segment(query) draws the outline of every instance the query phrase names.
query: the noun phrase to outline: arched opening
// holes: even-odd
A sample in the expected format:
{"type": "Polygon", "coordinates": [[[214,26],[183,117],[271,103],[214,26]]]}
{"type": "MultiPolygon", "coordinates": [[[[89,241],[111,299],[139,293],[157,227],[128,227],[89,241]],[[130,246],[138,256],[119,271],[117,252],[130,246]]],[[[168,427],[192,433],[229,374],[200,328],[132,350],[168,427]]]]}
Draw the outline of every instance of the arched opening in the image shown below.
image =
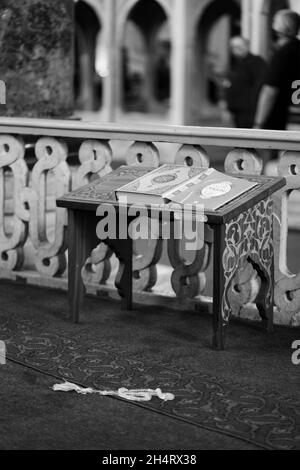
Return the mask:
{"type": "Polygon", "coordinates": [[[99,49],[101,46],[101,26],[97,16],[92,8],[88,4],[81,0],[75,2],[75,62],[74,85],[75,108],[79,110],[92,111],[98,111],[102,104],[102,78],[96,66],[99,61],[99,49]]]}
{"type": "Polygon", "coordinates": [[[137,111],[147,113],[158,113],[163,114],[167,112],[169,108],[170,88],[170,66],[171,44],[168,18],[163,8],[154,0],[140,0],[134,6],[129,13],[125,24],[123,46],[121,51],[122,69],[121,89],[122,97],[122,103],[124,111],[137,111]]]}
{"type": "Polygon", "coordinates": [[[195,58],[196,68],[198,75],[198,100],[197,104],[202,115],[218,112],[217,104],[222,97],[221,92],[220,79],[230,65],[229,41],[232,36],[241,34],[241,8],[239,2],[232,0],[222,0],[222,2],[215,0],[206,7],[200,18],[196,32],[195,51],[195,58]]]}

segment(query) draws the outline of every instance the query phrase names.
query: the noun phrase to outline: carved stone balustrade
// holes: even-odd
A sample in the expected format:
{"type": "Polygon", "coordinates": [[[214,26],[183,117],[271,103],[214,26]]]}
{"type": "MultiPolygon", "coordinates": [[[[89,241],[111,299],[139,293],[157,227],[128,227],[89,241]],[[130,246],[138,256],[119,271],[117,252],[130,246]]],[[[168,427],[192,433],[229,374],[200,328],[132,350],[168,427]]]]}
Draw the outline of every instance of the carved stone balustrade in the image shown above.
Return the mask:
{"type": "MultiPolygon", "coordinates": [[[[275,244],[275,322],[290,325],[300,325],[300,273],[290,273],[287,267],[286,256],[288,229],[288,213],[292,214],[293,228],[300,229],[300,210],[299,201],[300,177],[298,173],[300,165],[300,131],[273,131],[220,128],[135,125],[129,126],[71,121],[0,118],[0,277],[15,280],[21,278],[31,283],[67,289],[66,271],[67,261],[67,215],[64,209],[55,207],[56,198],[91,181],[95,178],[106,174],[112,170],[112,163],[156,167],[165,161],[161,148],[163,143],[171,143],[172,153],[167,160],[179,164],[209,167],[211,157],[206,147],[215,146],[228,149],[224,164],[224,170],[232,173],[260,175],[264,170],[263,157],[266,150],[275,148],[281,152],[276,173],[287,178],[287,186],[274,196],[275,208],[273,217],[275,244]],[[34,143],[34,162],[28,154],[34,143]],[[292,205],[287,204],[292,197],[292,205]]],[[[158,276],[167,269],[159,264],[162,253],[162,240],[153,237],[142,250],[137,242],[134,248],[133,272],[135,297],[144,301],[184,305],[202,305],[210,301],[203,295],[206,282],[206,272],[209,267],[213,241],[210,228],[205,226],[203,246],[193,253],[193,260],[186,261],[182,253],[181,244],[178,240],[168,240],[167,248],[170,264],[169,271],[170,275],[171,297],[156,294],[158,276]]],[[[104,291],[114,295],[114,289],[109,281],[118,268],[109,248],[100,244],[91,253],[82,271],[82,276],[89,292],[104,291]]],[[[239,270],[230,296],[236,315],[246,315],[256,319],[257,314],[253,304],[259,288],[259,281],[251,265],[246,264],[239,270]]],[[[158,230],[153,223],[151,229],[158,230]]]]}

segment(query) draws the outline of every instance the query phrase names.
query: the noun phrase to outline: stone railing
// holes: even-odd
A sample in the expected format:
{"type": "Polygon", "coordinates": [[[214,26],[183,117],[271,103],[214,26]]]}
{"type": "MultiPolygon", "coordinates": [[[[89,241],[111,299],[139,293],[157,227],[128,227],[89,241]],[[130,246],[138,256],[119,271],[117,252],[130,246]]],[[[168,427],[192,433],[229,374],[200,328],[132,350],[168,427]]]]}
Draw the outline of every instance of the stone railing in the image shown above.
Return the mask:
{"type": "MultiPolygon", "coordinates": [[[[287,203],[291,192],[300,189],[300,177],[297,172],[300,165],[300,132],[286,132],[219,128],[134,125],[126,126],[69,121],[0,118],[0,278],[24,281],[47,286],[67,288],[66,268],[67,262],[67,215],[64,209],[55,207],[55,198],[88,182],[96,175],[101,176],[111,171],[117,142],[119,155],[130,165],[142,165],[156,167],[161,163],[161,143],[169,143],[174,163],[209,167],[210,161],[205,146],[220,146],[228,149],[223,168],[228,172],[243,174],[261,174],[263,170],[261,152],[267,149],[277,149],[282,151],[277,174],[286,176],[287,186],[274,196],[275,202],[274,220],[276,253],[275,322],[292,325],[300,325],[300,273],[293,274],[288,271],[286,263],[286,253],[288,229],[287,220],[287,203]]],[[[195,253],[192,261],[188,262],[183,258],[179,241],[167,241],[173,299],[169,297],[168,302],[181,306],[185,303],[202,304],[208,299],[202,295],[205,287],[205,273],[209,267],[212,239],[210,228],[205,228],[205,243],[202,249],[195,253]]],[[[154,295],[157,282],[157,268],[162,252],[162,240],[152,240],[139,252],[136,246],[133,265],[136,298],[164,303],[163,296],[154,295]]],[[[113,293],[113,288],[109,286],[112,264],[103,246],[99,245],[87,260],[82,273],[88,291],[103,291],[113,293]]],[[[252,270],[247,266],[240,272],[233,293],[236,315],[248,311],[257,291],[256,279],[252,270]]],[[[300,223],[296,215],[293,226],[299,227],[300,223]]]]}

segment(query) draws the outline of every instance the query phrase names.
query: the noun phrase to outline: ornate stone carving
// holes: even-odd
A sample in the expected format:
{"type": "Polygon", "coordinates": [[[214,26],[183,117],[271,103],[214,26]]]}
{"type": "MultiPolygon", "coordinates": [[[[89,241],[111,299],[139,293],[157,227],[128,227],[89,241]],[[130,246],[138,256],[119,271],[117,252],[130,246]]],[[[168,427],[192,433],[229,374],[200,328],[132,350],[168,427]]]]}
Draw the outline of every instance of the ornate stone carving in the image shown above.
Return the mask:
{"type": "Polygon", "coordinates": [[[160,162],[159,157],[159,152],[157,148],[153,143],[136,142],[131,145],[127,151],[125,158],[128,165],[136,165],[134,166],[142,165],[148,167],[154,167],[154,168],[158,167],[160,162]]]}
{"type": "Polygon", "coordinates": [[[23,198],[23,191],[26,187],[28,182],[28,171],[27,166],[24,160],[25,148],[24,143],[21,138],[8,135],[0,135],[0,268],[10,270],[17,270],[21,268],[24,260],[23,246],[27,237],[27,225],[28,220],[23,198]],[[8,229],[6,226],[8,215],[11,222],[8,229]],[[11,190],[13,186],[12,194],[7,194],[7,189],[11,190]]]}
{"type": "Polygon", "coordinates": [[[76,172],[73,180],[72,189],[76,189],[88,183],[89,183],[91,176],[95,174],[99,176],[103,176],[111,171],[112,151],[109,143],[106,141],[87,140],[80,145],[79,152],[79,160],[81,164],[76,172]]]}
{"type": "Polygon", "coordinates": [[[144,291],[149,290],[156,284],[157,278],[157,270],[156,265],[161,256],[162,248],[162,241],[159,237],[159,220],[150,219],[145,217],[139,217],[131,223],[136,224],[147,224],[148,226],[150,237],[146,242],[146,250],[145,247],[145,241],[142,250],[138,248],[138,242],[133,241],[133,290],[138,291],[144,291]]]}
{"type": "Polygon", "coordinates": [[[193,262],[187,263],[181,253],[184,240],[178,239],[171,237],[168,241],[168,254],[170,262],[174,270],[171,277],[171,282],[173,290],[179,298],[193,298],[200,294],[204,290],[206,283],[205,271],[208,267],[210,261],[211,253],[212,232],[210,228],[206,226],[205,229],[205,234],[202,248],[198,250],[193,251],[194,257],[193,262]]]}
{"type": "MultiPolygon", "coordinates": [[[[133,289],[136,291],[150,290],[155,284],[157,279],[157,272],[155,264],[158,262],[161,252],[161,243],[155,236],[146,242],[147,247],[144,247],[143,253],[140,253],[138,249],[138,243],[134,242],[133,245],[133,289]]],[[[128,165],[139,165],[147,167],[158,167],[160,162],[159,152],[156,146],[152,143],[134,142],[129,148],[126,154],[126,161],[128,165]]],[[[145,220],[139,216],[134,222],[136,224],[140,224],[147,223],[150,228],[150,219],[145,220]]],[[[151,227],[154,227],[155,222],[153,220],[151,227]]]]}
{"type": "MultiPolygon", "coordinates": [[[[112,149],[107,141],[87,140],[80,145],[79,152],[79,160],[81,164],[75,174],[73,179],[72,188],[74,190],[88,183],[91,179],[92,175],[104,176],[112,171],[111,165],[112,157],[112,149]]],[[[91,256],[87,259],[85,264],[82,269],[82,277],[84,284],[89,283],[93,284],[104,283],[109,277],[111,269],[109,258],[111,254],[107,247],[101,243],[92,251],[91,256]]]]}
{"type": "Polygon", "coordinates": [[[29,223],[29,234],[35,250],[35,264],[37,269],[41,274],[49,276],[58,276],[66,269],[66,259],[65,255],[66,243],[66,231],[67,223],[66,211],[61,208],[55,208],[55,199],[62,195],[70,190],[70,171],[66,162],[67,154],[67,145],[62,141],[49,137],[43,137],[38,140],[35,147],[37,161],[33,168],[31,178],[31,186],[24,191],[24,200],[29,204],[29,210],[26,218],[29,223]],[[50,237],[48,233],[49,221],[51,215],[55,217],[54,232],[50,237]],[[49,197],[54,202],[52,211],[47,210],[47,199],[49,203],[49,197]],[[50,186],[52,194],[50,195],[50,186]]]}
{"type": "MultiPolygon", "coordinates": [[[[27,239],[27,231],[35,250],[35,262],[41,276],[59,276],[65,268],[65,231],[67,223],[63,209],[55,209],[55,197],[70,191],[70,170],[66,161],[67,149],[63,142],[56,138],[44,137],[38,140],[36,147],[37,160],[30,179],[24,156],[24,144],[20,138],[10,135],[0,134],[0,201],[2,225],[0,231],[0,270],[20,270],[23,262],[23,247],[27,239]],[[8,192],[8,188],[13,188],[13,198],[8,192]]],[[[287,186],[273,196],[274,206],[273,222],[274,228],[275,272],[275,302],[279,313],[277,319],[286,324],[300,324],[300,273],[291,273],[288,269],[286,259],[288,228],[288,205],[292,196],[296,210],[297,201],[294,196],[300,190],[300,152],[289,151],[282,154],[279,166],[279,175],[287,178],[287,186]]],[[[173,284],[175,292],[180,296],[193,296],[200,292],[205,283],[204,274],[209,257],[209,244],[208,233],[206,229],[206,254],[197,254],[194,261],[189,265],[181,258],[179,245],[168,243],[171,262],[174,269],[173,284]],[[200,270],[200,280],[196,273],[200,270]]],[[[85,141],[81,138],[79,154],[80,165],[73,179],[73,188],[81,186],[92,179],[93,175],[103,175],[109,171],[112,154],[105,132],[101,132],[102,140],[98,140],[96,131],[95,138],[85,141]]],[[[261,278],[257,273],[254,264],[246,262],[238,268],[231,281],[234,287],[229,293],[236,312],[249,301],[253,301],[261,290],[261,278]]],[[[148,248],[142,250],[134,243],[134,290],[150,290],[156,279],[155,265],[159,258],[160,246],[158,240],[149,241],[148,248]]],[[[229,152],[225,161],[225,171],[242,174],[260,174],[262,170],[262,163],[257,151],[237,148],[229,152]]],[[[92,251],[82,275],[85,282],[103,282],[107,279],[110,250],[102,246],[92,251]]],[[[135,142],[128,150],[126,157],[129,165],[140,165],[140,171],[144,166],[157,167],[160,163],[158,149],[150,142],[135,142]]],[[[201,146],[186,144],[186,134],[179,139],[176,133],[176,142],[182,143],[175,157],[175,163],[207,166],[207,154],[201,146]]],[[[249,145],[248,133],[244,130],[238,138],[229,136],[231,148],[242,143],[243,139],[249,145]]],[[[98,199],[99,195],[96,186],[82,197],[98,199]]],[[[129,142],[135,141],[134,131],[123,138],[129,142]]],[[[286,148],[295,148],[295,141],[286,140],[286,148]]],[[[118,139],[120,134],[111,132],[108,134],[110,140],[118,139]]],[[[268,137],[268,145],[275,147],[272,137],[268,137]]],[[[170,138],[168,142],[174,146],[178,145],[170,138]]],[[[201,143],[204,138],[203,133],[199,132],[201,143]]],[[[295,223],[300,223],[297,215],[295,223]]],[[[52,131],[50,120],[48,128],[52,131]]],[[[255,141],[260,141],[260,134],[255,141]]],[[[267,147],[264,140],[262,147],[267,147]]],[[[208,132],[208,140],[212,138],[208,132]]],[[[37,127],[34,134],[39,132],[37,127]]]]}
{"type": "Polygon", "coordinates": [[[175,164],[182,165],[197,166],[205,168],[209,168],[209,157],[205,149],[198,145],[193,145],[183,144],[179,149],[176,154],[175,159],[175,164]]]}
{"type": "Polygon", "coordinates": [[[111,271],[111,266],[109,258],[112,256],[112,252],[105,243],[100,243],[91,253],[87,259],[82,269],[81,274],[84,284],[105,284],[110,275],[111,271]]]}
{"type": "Polygon", "coordinates": [[[262,164],[262,160],[259,156],[258,152],[253,149],[242,149],[236,148],[228,153],[225,160],[224,166],[225,172],[230,173],[261,175],[263,166],[262,164]]]}
{"type": "MultiPolygon", "coordinates": [[[[171,264],[174,269],[171,278],[171,282],[173,290],[179,298],[193,298],[200,294],[204,289],[206,284],[206,277],[205,272],[210,262],[212,242],[212,235],[208,226],[204,226],[204,241],[202,249],[194,251],[194,261],[188,264],[181,253],[184,240],[176,240],[172,239],[168,240],[168,253],[171,264]]],[[[209,168],[209,157],[205,149],[199,145],[195,145],[183,144],[178,150],[175,157],[175,164],[209,168]]]]}

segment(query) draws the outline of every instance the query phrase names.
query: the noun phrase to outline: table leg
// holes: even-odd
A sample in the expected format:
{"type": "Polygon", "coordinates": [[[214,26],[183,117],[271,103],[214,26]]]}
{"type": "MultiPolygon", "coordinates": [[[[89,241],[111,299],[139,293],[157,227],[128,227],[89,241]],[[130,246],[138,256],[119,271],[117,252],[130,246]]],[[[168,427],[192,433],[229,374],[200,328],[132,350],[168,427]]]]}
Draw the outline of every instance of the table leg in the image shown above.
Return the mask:
{"type": "Polygon", "coordinates": [[[79,314],[82,303],[84,291],[84,287],[81,276],[81,272],[83,265],[91,251],[97,244],[95,229],[94,215],[87,212],[71,210],[68,210],[68,217],[68,285],[69,307],[69,315],[71,320],[76,323],[79,321],[79,314]]]}
{"type": "Polygon", "coordinates": [[[119,268],[115,281],[115,285],[121,298],[121,310],[132,310],[132,279],[133,271],[132,267],[133,247],[132,239],[129,237],[126,239],[107,239],[102,241],[110,247],[117,257],[120,263],[119,268]]]}
{"type": "Polygon", "coordinates": [[[230,312],[225,298],[226,294],[225,289],[225,276],[223,264],[223,255],[225,247],[225,229],[224,225],[214,226],[213,262],[213,332],[212,345],[215,350],[223,350],[225,347],[225,336],[230,312]]]}
{"type": "MultiPolygon", "coordinates": [[[[238,279],[235,281],[235,273],[247,263],[251,263],[253,267],[257,272],[261,280],[261,287],[255,301],[262,319],[263,326],[268,332],[272,331],[273,325],[273,303],[274,281],[274,260],[273,237],[273,207],[272,198],[261,201],[253,207],[242,213],[235,218],[227,222],[225,226],[219,228],[215,227],[215,241],[214,252],[215,258],[214,273],[215,277],[214,282],[215,287],[214,294],[215,322],[217,322],[217,312],[220,308],[219,316],[227,324],[232,310],[232,305],[230,301],[230,297],[232,292],[232,282],[238,283],[238,279]],[[221,293],[217,292],[221,289],[221,293]]],[[[218,339],[214,342],[218,345],[218,339]]]]}

